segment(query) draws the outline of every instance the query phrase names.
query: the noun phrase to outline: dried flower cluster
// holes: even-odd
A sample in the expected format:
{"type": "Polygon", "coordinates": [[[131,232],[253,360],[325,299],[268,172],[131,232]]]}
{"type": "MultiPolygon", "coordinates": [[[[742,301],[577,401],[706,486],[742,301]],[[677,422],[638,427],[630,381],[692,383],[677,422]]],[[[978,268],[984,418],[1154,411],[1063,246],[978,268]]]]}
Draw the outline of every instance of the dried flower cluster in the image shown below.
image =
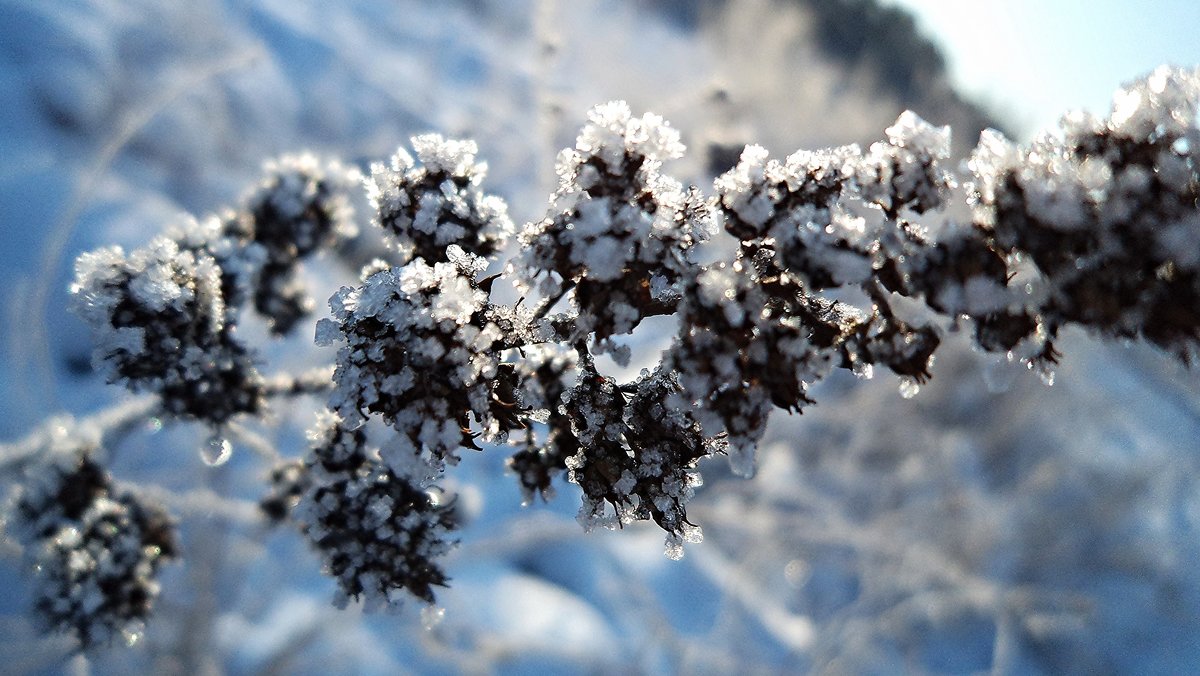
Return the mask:
{"type": "Polygon", "coordinates": [[[992,248],[1006,257],[1032,261],[1040,274],[1022,310],[1050,338],[1062,326],[1076,322],[1109,337],[1146,339],[1187,361],[1196,357],[1200,333],[1200,216],[1196,204],[1200,191],[1200,132],[1197,128],[1200,79],[1163,67],[1141,82],[1117,94],[1110,119],[1101,120],[1082,112],[1065,117],[1062,137],[1043,136],[1027,148],[1018,148],[994,133],[986,133],[970,162],[978,178],[977,222],[992,248]]]}
{"type": "Polygon", "coordinates": [[[173,522],[162,509],[114,486],[111,478],[94,457],[98,449],[64,422],[39,455],[38,461],[27,468],[26,477],[12,509],[11,531],[23,545],[35,578],[34,607],[49,629],[75,635],[83,649],[108,644],[118,637],[128,642],[136,641],[160,591],[156,576],[160,567],[178,554],[173,522]]]}
{"type": "Polygon", "coordinates": [[[581,487],[584,497],[579,519],[587,530],[596,524],[607,527],[651,519],[667,533],[667,556],[681,558],[683,541],[698,542],[703,538],[699,528],[687,520],[685,505],[702,481],[695,467],[699,459],[720,451],[724,444],[705,438],[702,429],[688,410],[671,405],[670,401],[681,389],[669,372],[643,373],[631,392],[589,367],[582,372],[579,383],[570,393],[563,406],[570,418],[579,451],[565,460],[570,480],[581,487]]]}
{"type": "Polygon", "coordinates": [[[412,138],[417,161],[403,147],[394,155],[389,166],[375,163],[365,184],[368,197],[377,214],[377,222],[399,254],[402,263],[419,257],[430,264],[446,260],[446,248],[453,243],[470,254],[485,257],[498,253],[513,230],[506,203],[498,197],[484,194],[479,186],[486,175],[486,165],[475,161],[477,147],[474,141],[447,140],[435,133],[412,138]]]}
{"type": "Polygon", "coordinates": [[[524,251],[514,264],[514,274],[522,288],[529,288],[536,277],[543,276],[542,290],[553,297],[572,288],[576,309],[571,340],[585,339],[594,332],[597,342],[614,335],[630,333],[645,316],[673,313],[678,297],[678,284],[693,267],[689,255],[694,246],[712,234],[707,205],[697,192],[685,192],[679,182],[661,173],[662,162],[681,156],[684,150],[677,132],[652,113],[636,119],[624,102],[613,102],[593,108],[574,148],[563,150],[558,159],[559,187],[552,197],[550,214],[542,221],[529,224],[520,236],[524,251]]]}
{"type": "MultiPolygon", "coordinates": [[[[1069,117],[1062,137],[1046,136],[1023,149],[988,131],[970,158],[970,176],[959,178],[949,168],[949,132],[905,112],[873,146],[798,152],[781,161],[750,145],[734,168],[716,180],[712,198],[665,175],[664,163],[684,153],[678,133],[656,115],[634,116],[623,102],[593,109],[574,147],[561,152],[549,214],[517,232],[520,249],[498,275],[484,276],[514,230],[502,199],[485,193],[474,143],[430,135],[413,138],[416,158],[401,149],[388,167],[374,165],[365,183],[377,225],[394,250],[330,299],[331,315],[317,324],[317,343],[339,345],[328,405],[306,455],[277,467],[262,508],[272,520],[294,519],[321,554],[342,595],[381,608],[411,596],[429,604],[447,579],[436,559],[452,545],[457,515],[438,483],[464,448],[480,450],[479,441],[517,447],[509,462],[527,498],[549,495],[561,476],[582,490],[581,521],[586,528],[652,520],[666,532],[667,554],[682,556],[682,543],[701,539],[684,508],[699,483],[698,462],[725,453],[738,473],[753,474],[756,446],[775,407],[795,412],[810,404],[810,386],[838,367],[868,378],[876,365],[897,373],[907,396],[929,377],[934,356],[947,327],[970,326],[977,345],[1048,373],[1057,357],[1053,341],[1061,327],[1076,323],[1107,337],[1144,338],[1189,361],[1200,349],[1200,129],[1200,74],[1164,69],[1119,94],[1111,118],[1069,117]],[[599,371],[594,355],[630,356],[616,340],[656,314],[678,317],[678,334],[655,368],[624,384],[599,371]],[[970,222],[923,227],[922,218],[964,194],[973,210],[970,222]],[[724,230],[730,253],[704,265],[696,253],[724,230]],[[492,296],[497,281],[526,294],[513,305],[492,296]]],[[[257,356],[234,335],[240,307],[251,304],[278,333],[295,326],[309,304],[296,285],[298,261],[351,233],[345,190],[354,172],[305,158],[281,161],[235,215],[204,219],[128,255],[114,248],[83,255],[77,265],[76,308],[97,333],[96,361],[112,380],[160,395],[165,412],[219,426],[234,417],[259,415],[273,393],[256,370],[257,356]]],[[[98,510],[92,520],[150,533],[161,518],[104,497],[125,512],[119,518],[98,510]]],[[[95,543],[98,531],[80,520],[79,537],[95,543]]],[[[98,467],[75,465],[97,483],[98,467]]]]}
{"type": "Polygon", "coordinates": [[[364,598],[367,610],[399,602],[402,591],[427,603],[434,603],[433,586],[444,585],[447,579],[435,560],[453,544],[448,535],[455,526],[455,512],[451,504],[440,504],[436,497],[421,486],[425,478],[400,475],[379,459],[379,451],[367,448],[362,430],[347,430],[343,422],[332,415],[311,432],[312,449],[305,465],[305,487],[295,514],[306,535],[322,555],[326,572],[338,581],[341,592],[338,605],[344,606],[349,598],[364,598]]]}
{"type": "Polygon", "coordinates": [[[334,161],[324,165],[313,155],[305,154],[297,156],[286,156],[266,165],[266,177],[245,200],[235,226],[229,227],[241,238],[240,245],[247,246],[247,240],[260,248],[262,261],[253,284],[254,309],[268,320],[273,334],[289,333],[297,322],[310,314],[314,305],[299,277],[301,260],[340,241],[354,236],[357,231],[348,195],[359,175],[334,161]]]}
{"type": "Polygon", "coordinates": [[[257,355],[235,335],[240,311],[249,300],[276,333],[288,332],[312,305],[297,275],[299,260],[356,233],[346,191],[358,174],[334,162],[324,166],[311,156],[286,157],[267,165],[268,176],[236,212],[190,220],[127,255],[119,246],[83,254],[76,262],[73,308],[92,329],[95,339],[94,363],[111,381],[124,383],[132,390],[158,393],[165,412],[219,425],[240,414],[258,415],[265,407],[265,386],[256,366],[257,355]]]}
{"type": "Polygon", "coordinates": [[[235,336],[226,299],[238,294],[221,292],[225,282],[235,287],[243,273],[236,256],[227,256],[228,239],[220,235],[220,221],[190,222],[180,238],[158,236],[146,247],[126,255],[118,246],[81,255],[76,264],[76,282],[72,288],[78,313],[94,330],[96,341],[95,362],[111,381],[123,382],[134,391],[150,391],[159,394],[168,413],[222,423],[238,413],[256,414],[262,409],[262,380],[247,349],[235,336]],[[218,263],[218,256],[228,264],[228,272],[218,263]]]}

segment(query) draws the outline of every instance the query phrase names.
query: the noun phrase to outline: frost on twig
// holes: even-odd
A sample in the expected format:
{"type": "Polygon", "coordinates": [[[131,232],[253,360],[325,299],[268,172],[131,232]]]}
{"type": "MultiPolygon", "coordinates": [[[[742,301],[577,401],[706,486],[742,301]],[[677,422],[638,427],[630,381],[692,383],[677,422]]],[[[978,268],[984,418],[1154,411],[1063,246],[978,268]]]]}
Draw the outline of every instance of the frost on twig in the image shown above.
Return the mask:
{"type": "Polygon", "coordinates": [[[1050,335],[1065,324],[1078,323],[1108,337],[1145,339],[1189,361],[1197,357],[1200,340],[1200,230],[1200,130],[1196,127],[1200,100],[1200,74],[1163,68],[1117,94],[1110,119],[1102,120],[1082,112],[1065,116],[1062,137],[1043,135],[1028,148],[1018,148],[993,131],[984,135],[970,162],[976,177],[976,216],[981,228],[991,237],[997,251],[1031,260],[1041,274],[1039,293],[1029,305],[1050,335]]]}
{"type": "MultiPolygon", "coordinates": [[[[520,249],[498,275],[483,277],[513,230],[504,201],[483,191],[484,168],[473,142],[426,135],[412,139],[416,159],[401,149],[389,167],[374,165],[365,187],[392,252],[330,298],[331,315],[316,324],[317,343],[339,345],[334,370],[263,379],[257,369],[265,353],[243,344],[235,329],[243,307],[255,307],[277,334],[297,325],[309,302],[295,283],[300,259],[330,247],[353,230],[344,193],[355,172],[305,156],[279,161],[237,212],[191,221],[129,254],[113,247],[86,254],[78,260],[73,305],[97,335],[96,361],[110,379],[158,396],[164,411],[216,427],[262,415],[268,398],[328,392],[328,408],[304,457],[275,465],[261,510],[273,522],[297,522],[339,584],[340,594],[380,608],[410,596],[428,604],[447,579],[437,560],[452,546],[458,515],[439,483],[465,450],[507,443],[517,447],[508,462],[527,501],[549,496],[561,479],[580,486],[584,528],[653,520],[666,534],[667,553],[674,558],[701,535],[685,509],[701,481],[697,468],[704,457],[726,454],[737,474],[754,473],[757,445],[775,408],[797,413],[813,403],[811,386],[839,367],[868,378],[877,366],[898,375],[908,397],[928,378],[946,327],[968,327],[978,347],[1051,374],[1058,331],[1076,324],[1107,338],[1146,339],[1189,362],[1200,348],[1200,129],[1200,75],[1163,68],[1118,94],[1111,117],[1067,116],[1063,132],[1021,148],[992,131],[983,135],[962,178],[949,169],[949,131],[906,111],[873,145],[798,152],[778,161],[759,146],[747,146],[736,166],[715,180],[711,197],[668,176],[666,164],[684,153],[679,133],[653,113],[638,117],[621,101],[593,108],[573,147],[562,151],[549,214],[519,230],[520,249]],[[656,314],[678,317],[678,332],[658,363],[627,383],[601,372],[594,357],[605,350],[622,357],[614,342],[656,314]],[[921,222],[963,193],[969,196],[970,220],[927,229],[921,222]],[[733,241],[703,265],[697,250],[723,230],[733,241]],[[513,304],[492,296],[497,281],[526,294],[513,304]]],[[[84,487],[88,505],[35,530],[47,561],[141,542],[159,547],[159,559],[120,559],[143,573],[174,554],[159,529],[166,517],[110,490],[104,471],[84,454],[41,479],[84,487]],[[135,535],[105,539],[112,528],[135,535]]],[[[89,643],[96,596],[51,606],[89,643]]],[[[121,613],[140,619],[142,605],[130,602],[121,613]]],[[[25,513],[51,509],[29,496],[25,513]]],[[[63,490],[34,483],[28,496],[63,490]]],[[[61,585],[71,566],[46,584],[61,585]]]]}

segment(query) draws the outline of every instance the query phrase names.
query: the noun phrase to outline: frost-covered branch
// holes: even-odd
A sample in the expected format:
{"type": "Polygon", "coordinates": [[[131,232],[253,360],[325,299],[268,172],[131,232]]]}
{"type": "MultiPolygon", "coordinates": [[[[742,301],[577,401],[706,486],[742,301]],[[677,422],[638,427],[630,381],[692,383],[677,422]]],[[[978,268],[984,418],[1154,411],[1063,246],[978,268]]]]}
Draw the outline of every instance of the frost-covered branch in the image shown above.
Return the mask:
{"type": "MultiPolygon", "coordinates": [[[[811,386],[839,367],[868,378],[879,367],[897,374],[907,397],[932,375],[933,358],[948,327],[969,327],[977,346],[1051,375],[1060,330],[1078,324],[1105,338],[1146,340],[1188,362],[1200,354],[1200,75],[1163,68],[1119,94],[1109,119],[1070,115],[1062,132],[1022,147],[987,131],[960,176],[949,167],[950,131],[905,112],[874,145],[797,152],[780,161],[754,145],[706,193],[668,176],[667,164],[685,152],[679,133],[653,113],[638,117],[621,101],[593,108],[574,146],[558,156],[558,184],[545,217],[515,229],[503,199],[484,191],[485,169],[474,142],[426,134],[368,173],[365,188],[388,250],[330,298],[331,315],[315,323],[317,344],[338,346],[334,369],[264,378],[265,350],[245,343],[237,328],[256,314],[274,335],[294,331],[311,309],[298,269],[304,260],[355,234],[348,191],[359,178],[354,170],[303,155],[267,165],[267,177],[233,210],[183,223],[135,252],[106,248],[80,257],[73,289],[76,310],[96,333],[95,362],[107,378],[152,396],[165,414],[228,431],[264,415],[273,399],[313,393],[329,397],[303,458],[284,458],[273,470],[260,511],[272,522],[293,521],[318,551],[345,599],[364,599],[367,608],[395,605],[407,596],[433,604],[435,588],[448,582],[439,560],[454,544],[459,515],[441,481],[465,451],[514,446],[509,465],[529,501],[565,481],[580,486],[584,529],[653,520],[666,534],[666,552],[675,559],[702,534],[687,514],[703,458],[726,454],[737,474],[754,474],[757,445],[775,408],[797,412],[812,404],[811,386]],[[597,354],[628,362],[631,347],[620,342],[648,317],[676,316],[679,331],[658,364],[626,383],[600,371],[597,354]],[[966,222],[929,217],[965,194],[971,216],[966,222]],[[516,288],[522,297],[510,303],[498,289],[516,288]],[[520,250],[502,259],[513,234],[520,250]]],[[[93,453],[82,452],[52,478],[85,472],[86,506],[61,516],[40,496],[59,489],[31,483],[21,509],[29,523],[54,522],[30,531],[28,546],[100,548],[128,544],[93,538],[92,522],[115,523],[160,550],[156,559],[128,558],[141,603],[90,596],[40,608],[51,620],[76,632],[85,648],[104,636],[90,622],[118,629],[148,613],[153,570],[176,552],[163,535],[167,517],[111,489],[93,453]]],[[[105,571],[67,566],[62,575],[105,575],[105,571]]]]}

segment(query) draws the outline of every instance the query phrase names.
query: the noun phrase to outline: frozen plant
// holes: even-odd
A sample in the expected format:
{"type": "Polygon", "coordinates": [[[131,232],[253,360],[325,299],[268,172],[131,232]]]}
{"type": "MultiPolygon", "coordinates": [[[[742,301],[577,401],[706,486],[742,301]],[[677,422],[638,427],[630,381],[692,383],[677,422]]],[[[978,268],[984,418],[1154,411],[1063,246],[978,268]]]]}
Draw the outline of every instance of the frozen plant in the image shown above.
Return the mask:
{"type": "Polygon", "coordinates": [[[101,449],[92,430],[80,429],[71,421],[59,420],[48,442],[38,449],[38,457],[26,467],[24,479],[9,508],[9,530],[22,545],[34,576],[34,607],[48,629],[73,635],[83,649],[110,643],[116,636],[131,644],[138,639],[159,592],[158,569],[178,555],[174,523],[162,508],[116,486],[100,462],[101,449]]]}
{"type": "MultiPolygon", "coordinates": [[[[294,523],[320,554],[344,601],[361,600],[367,608],[393,607],[410,597],[431,605],[447,578],[438,559],[454,545],[460,516],[444,480],[464,451],[514,447],[508,464],[529,502],[565,482],[579,486],[584,529],[653,520],[666,534],[666,554],[676,559],[702,532],[687,516],[703,459],[726,454],[737,474],[753,475],[758,443],[775,408],[797,412],[812,404],[811,386],[837,368],[867,377],[877,368],[894,372],[908,397],[929,377],[944,332],[967,328],[978,346],[1052,376],[1059,331],[1077,324],[1104,338],[1147,340],[1188,363],[1200,353],[1200,74],[1164,68],[1119,93],[1108,119],[1069,115],[1062,130],[1021,148],[994,132],[984,133],[962,177],[949,166],[950,132],[906,111],[876,144],[795,153],[781,160],[752,145],[707,195],[666,175],[666,163],[685,152],[678,133],[655,114],[636,116],[620,101],[592,109],[575,145],[559,155],[559,181],[546,215],[515,232],[520,251],[501,261],[512,228],[503,199],[486,193],[475,143],[426,134],[369,173],[364,186],[390,250],[330,298],[331,314],[315,324],[317,343],[339,346],[333,369],[299,376],[267,375],[266,351],[244,344],[236,329],[251,309],[277,334],[297,326],[309,307],[296,270],[302,258],[330,249],[355,231],[348,204],[355,171],[308,157],[281,160],[237,209],[190,221],[128,254],[113,247],[80,256],[74,288],[75,308],[96,334],[95,364],[110,380],[155,397],[154,415],[201,422],[219,436],[260,416],[280,397],[321,395],[328,404],[305,453],[274,466],[261,504],[264,520],[294,523]],[[617,340],[653,316],[676,316],[679,332],[656,366],[626,383],[602,372],[595,355],[631,356],[617,340]],[[924,216],[965,198],[971,219],[927,228],[924,216]],[[516,288],[521,299],[507,303],[498,288],[516,288]]],[[[28,474],[13,509],[24,545],[41,564],[39,613],[90,647],[144,619],[156,590],[151,578],[160,563],[176,555],[164,513],[112,488],[96,452],[46,450],[52,469],[28,474]]]]}
{"type": "Polygon", "coordinates": [[[446,260],[447,246],[454,243],[470,254],[487,257],[501,249],[514,228],[507,214],[507,205],[500,197],[483,194],[480,185],[486,176],[487,164],[476,162],[477,145],[473,141],[447,140],[435,133],[412,138],[417,161],[403,148],[398,150],[388,166],[378,163],[372,165],[370,175],[365,184],[367,195],[376,212],[377,223],[398,253],[400,264],[419,257],[430,263],[446,260]]]}

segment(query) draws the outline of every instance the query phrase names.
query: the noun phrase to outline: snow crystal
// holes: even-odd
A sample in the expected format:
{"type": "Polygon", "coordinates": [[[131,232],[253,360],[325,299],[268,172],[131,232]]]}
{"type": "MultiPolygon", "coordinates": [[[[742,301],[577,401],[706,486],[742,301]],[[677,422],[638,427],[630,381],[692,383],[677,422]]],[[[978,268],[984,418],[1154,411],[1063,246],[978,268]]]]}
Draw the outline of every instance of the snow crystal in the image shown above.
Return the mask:
{"type": "Polygon", "coordinates": [[[228,439],[218,436],[213,436],[206,440],[200,447],[200,455],[203,462],[210,467],[217,467],[226,464],[232,455],[232,446],[228,439]]]}

